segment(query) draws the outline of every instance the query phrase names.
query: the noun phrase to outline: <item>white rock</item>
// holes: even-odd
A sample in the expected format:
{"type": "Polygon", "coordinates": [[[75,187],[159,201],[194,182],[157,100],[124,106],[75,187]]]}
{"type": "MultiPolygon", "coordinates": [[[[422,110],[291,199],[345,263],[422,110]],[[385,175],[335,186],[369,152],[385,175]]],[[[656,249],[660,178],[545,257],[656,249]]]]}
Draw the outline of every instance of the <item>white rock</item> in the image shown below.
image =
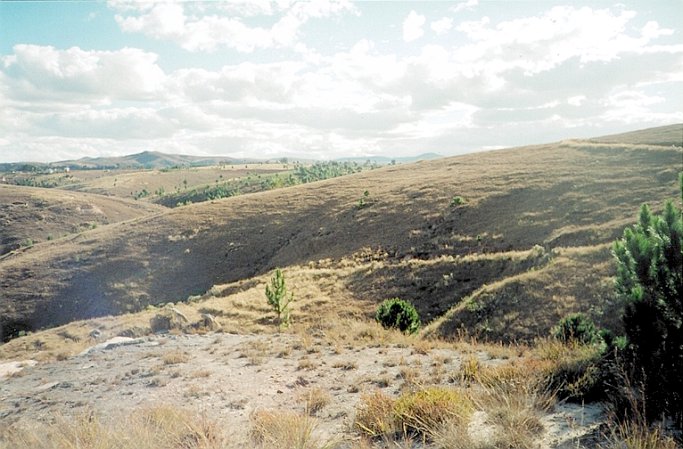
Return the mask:
{"type": "Polygon", "coordinates": [[[134,338],[117,336],[110,339],[104,342],[88,348],[81,352],[79,355],[86,355],[92,351],[103,350],[110,350],[122,346],[142,344],[144,340],[140,338],[134,338]]]}
{"type": "Polygon", "coordinates": [[[0,378],[6,377],[16,373],[20,371],[24,368],[28,366],[35,366],[38,362],[34,360],[24,360],[22,361],[15,361],[3,363],[0,363],[0,378]]]}

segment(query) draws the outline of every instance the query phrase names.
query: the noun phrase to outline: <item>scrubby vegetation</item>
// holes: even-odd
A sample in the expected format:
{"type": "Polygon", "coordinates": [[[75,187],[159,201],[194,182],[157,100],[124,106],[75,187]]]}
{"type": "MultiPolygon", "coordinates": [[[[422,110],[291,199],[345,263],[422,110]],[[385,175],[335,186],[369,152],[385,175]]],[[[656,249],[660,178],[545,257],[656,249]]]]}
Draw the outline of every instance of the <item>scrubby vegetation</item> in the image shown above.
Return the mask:
{"type": "Polygon", "coordinates": [[[579,313],[569,315],[561,320],[558,324],[552,331],[554,337],[559,339],[564,342],[577,342],[585,344],[597,344],[601,339],[598,331],[592,320],[584,314],[579,313]]]}

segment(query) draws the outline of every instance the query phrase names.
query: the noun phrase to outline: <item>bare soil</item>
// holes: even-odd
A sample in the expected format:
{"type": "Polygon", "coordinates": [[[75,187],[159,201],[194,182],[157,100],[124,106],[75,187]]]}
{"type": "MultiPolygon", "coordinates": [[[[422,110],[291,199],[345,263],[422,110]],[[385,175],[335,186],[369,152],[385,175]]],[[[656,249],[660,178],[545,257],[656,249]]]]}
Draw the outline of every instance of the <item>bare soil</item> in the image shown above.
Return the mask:
{"type": "MultiPolygon", "coordinates": [[[[35,365],[29,363],[20,371],[0,380],[0,421],[7,425],[30,425],[35,422],[51,423],[58,417],[67,418],[92,413],[110,422],[145,407],[165,405],[196,410],[230,430],[231,447],[249,447],[250,414],[258,410],[290,410],[306,414],[304,397],[314,388],[329,393],[329,403],[316,413],[318,437],[323,440],[352,441],[360,437],[353,427],[356,408],[363,394],[379,390],[396,397],[403,391],[426,385],[459,386],[458,374],[463,357],[474,357],[485,365],[501,364],[510,360],[492,358],[486,351],[466,354],[450,349],[435,349],[420,351],[404,346],[337,346],[315,337],[282,334],[260,335],[212,334],[208,335],[171,335],[109,340],[66,360],[35,365]]],[[[536,437],[541,449],[575,447],[579,444],[593,439],[604,417],[599,404],[586,407],[562,403],[542,417],[543,431],[536,437]]],[[[485,416],[476,415],[480,422],[475,422],[476,432],[491,432],[485,416]]]]}

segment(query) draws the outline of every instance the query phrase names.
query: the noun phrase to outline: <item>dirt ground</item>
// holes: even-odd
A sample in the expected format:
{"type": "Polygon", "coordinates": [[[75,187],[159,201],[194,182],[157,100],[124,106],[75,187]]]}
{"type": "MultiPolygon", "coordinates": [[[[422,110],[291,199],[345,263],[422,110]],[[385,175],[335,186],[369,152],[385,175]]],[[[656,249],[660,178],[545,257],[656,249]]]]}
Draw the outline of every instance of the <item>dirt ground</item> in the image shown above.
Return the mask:
{"type": "MultiPolygon", "coordinates": [[[[369,347],[340,347],[315,337],[284,334],[262,335],[216,334],[202,335],[156,335],[137,339],[120,337],[100,342],[78,355],[62,361],[36,364],[30,361],[4,365],[5,378],[0,377],[0,423],[30,425],[32,421],[51,422],[56,418],[95,413],[106,421],[119,419],[137,409],[150,406],[167,405],[199,411],[230,430],[230,440],[238,447],[249,447],[249,417],[256,410],[291,410],[304,413],[306,392],[317,389],[329,394],[329,404],[316,414],[320,439],[351,441],[359,437],[353,429],[355,410],[362,394],[380,390],[394,397],[406,389],[429,384],[456,386],[462,360],[473,357],[487,365],[506,363],[505,359],[493,358],[483,351],[467,354],[449,349],[421,351],[399,345],[369,347]]],[[[537,435],[541,449],[576,447],[596,432],[603,417],[600,405],[582,406],[561,403],[541,418],[544,430],[537,435]]],[[[475,413],[473,432],[488,432],[486,417],[475,413]]]]}

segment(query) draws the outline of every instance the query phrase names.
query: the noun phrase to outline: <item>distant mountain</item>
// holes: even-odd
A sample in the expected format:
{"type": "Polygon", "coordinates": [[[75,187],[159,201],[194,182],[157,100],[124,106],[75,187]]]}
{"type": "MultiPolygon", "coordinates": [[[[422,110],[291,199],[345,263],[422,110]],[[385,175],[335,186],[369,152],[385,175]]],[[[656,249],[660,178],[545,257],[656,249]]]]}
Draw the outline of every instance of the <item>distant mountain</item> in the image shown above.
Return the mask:
{"type": "Polygon", "coordinates": [[[167,154],[153,151],[145,151],[140,153],[117,157],[110,157],[84,158],[53,163],[50,165],[60,167],[67,166],[75,169],[118,168],[145,169],[160,169],[178,166],[204,166],[217,165],[222,163],[229,164],[237,164],[246,162],[249,160],[220,156],[202,156],[180,155],[167,154]]]}
{"type": "Polygon", "coordinates": [[[140,153],[116,157],[86,157],[74,160],[67,160],[49,163],[29,162],[0,163],[0,172],[9,172],[13,171],[26,172],[43,172],[53,169],[69,168],[76,169],[161,169],[179,166],[184,167],[190,167],[209,166],[223,164],[240,164],[258,162],[254,159],[238,159],[225,156],[199,156],[167,154],[153,151],[145,151],[140,153]]]}
{"type": "Polygon", "coordinates": [[[382,165],[390,164],[393,161],[397,163],[408,163],[425,160],[430,160],[442,158],[445,156],[435,153],[426,153],[415,156],[401,157],[394,158],[382,156],[353,157],[338,158],[337,161],[344,162],[354,162],[363,163],[368,161],[382,165]]]}

